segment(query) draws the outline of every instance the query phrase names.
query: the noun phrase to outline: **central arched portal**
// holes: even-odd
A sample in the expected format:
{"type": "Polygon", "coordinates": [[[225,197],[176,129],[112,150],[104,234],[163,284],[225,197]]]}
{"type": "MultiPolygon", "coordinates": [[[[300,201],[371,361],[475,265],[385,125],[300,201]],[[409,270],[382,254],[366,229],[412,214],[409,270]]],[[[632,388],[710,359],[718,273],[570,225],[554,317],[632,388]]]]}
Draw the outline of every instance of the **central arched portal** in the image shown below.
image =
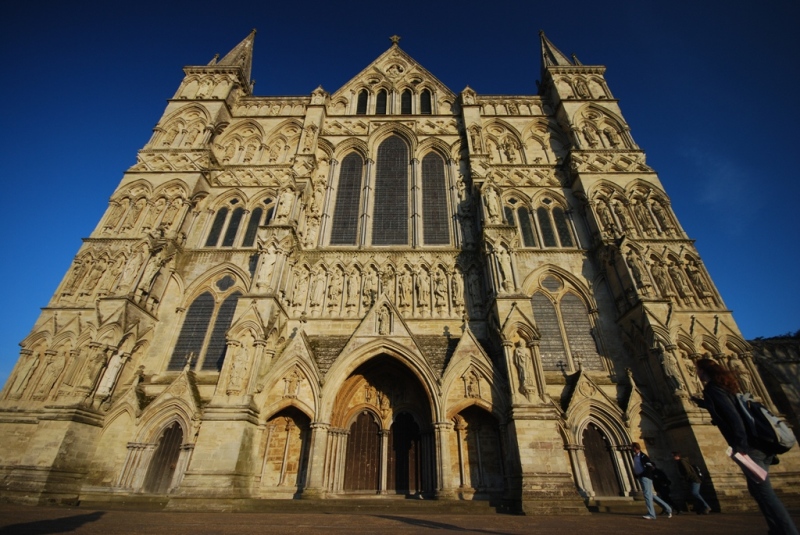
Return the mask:
{"type": "MultiPolygon", "coordinates": [[[[435,449],[429,396],[415,375],[401,363],[392,357],[381,355],[360,366],[344,383],[337,397],[333,417],[334,427],[341,429],[341,446],[344,450],[344,462],[340,469],[340,475],[331,477],[328,483],[329,490],[339,493],[350,493],[412,496],[433,493],[435,489],[435,449]]],[[[328,451],[338,450],[335,446],[328,451]]]]}

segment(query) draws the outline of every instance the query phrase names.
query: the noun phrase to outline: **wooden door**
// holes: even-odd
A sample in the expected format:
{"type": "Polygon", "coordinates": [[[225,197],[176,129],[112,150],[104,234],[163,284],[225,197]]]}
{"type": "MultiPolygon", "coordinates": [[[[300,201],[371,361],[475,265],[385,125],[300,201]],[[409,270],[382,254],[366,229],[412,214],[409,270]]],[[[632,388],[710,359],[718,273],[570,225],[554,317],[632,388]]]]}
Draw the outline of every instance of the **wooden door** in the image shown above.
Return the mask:
{"type": "Polygon", "coordinates": [[[613,458],[613,454],[608,440],[603,431],[593,424],[589,424],[583,434],[584,453],[592,487],[596,496],[618,496],[622,494],[613,458]]]}
{"type": "Polygon", "coordinates": [[[414,494],[421,490],[420,433],[419,427],[410,414],[406,413],[399,413],[395,419],[389,433],[389,449],[387,463],[387,490],[402,495],[414,494]]]}
{"type": "Polygon", "coordinates": [[[350,427],[347,446],[344,486],[345,491],[364,492],[368,491],[377,492],[379,488],[380,460],[380,430],[378,425],[370,414],[365,411],[360,414],[350,427]]]}
{"type": "Polygon", "coordinates": [[[161,436],[151,461],[145,478],[144,491],[157,494],[166,494],[169,490],[170,484],[174,476],[180,453],[180,447],[183,436],[182,429],[176,421],[170,427],[165,430],[161,436]]]}

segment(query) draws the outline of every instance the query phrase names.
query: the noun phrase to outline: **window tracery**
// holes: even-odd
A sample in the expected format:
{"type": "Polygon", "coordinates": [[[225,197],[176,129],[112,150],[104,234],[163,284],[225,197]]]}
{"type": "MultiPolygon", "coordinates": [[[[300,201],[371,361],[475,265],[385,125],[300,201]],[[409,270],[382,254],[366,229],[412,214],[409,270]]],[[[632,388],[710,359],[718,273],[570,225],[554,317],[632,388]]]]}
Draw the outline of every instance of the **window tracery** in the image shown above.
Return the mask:
{"type": "MultiPolygon", "coordinates": [[[[216,291],[207,290],[196,298],[188,308],[182,327],[167,367],[167,371],[178,371],[187,366],[203,371],[217,371],[221,370],[227,348],[225,334],[230,327],[241,292],[235,291],[215,297],[216,291]]],[[[235,285],[231,276],[227,275],[217,282],[216,287],[222,292],[228,291],[235,285]]]]}

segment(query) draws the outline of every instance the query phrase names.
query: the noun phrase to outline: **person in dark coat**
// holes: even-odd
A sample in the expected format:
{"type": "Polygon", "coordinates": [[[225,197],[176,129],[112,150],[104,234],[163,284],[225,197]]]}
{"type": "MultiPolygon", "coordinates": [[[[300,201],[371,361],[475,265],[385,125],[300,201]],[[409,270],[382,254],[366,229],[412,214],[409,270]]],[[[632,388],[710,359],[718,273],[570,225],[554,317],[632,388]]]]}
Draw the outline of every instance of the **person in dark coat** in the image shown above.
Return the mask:
{"type": "MultiPolygon", "coordinates": [[[[710,358],[703,358],[696,362],[697,373],[704,386],[702,399],[695,396],[691,399],[700,406],[708,410],[713,424],[717,426],[734,453],[746,454],[757,464],[767,472],[775,457],[749,445],[745,424],[744,424],[736,406],[737,402],[735,396],[739,391],[738,382],[732,372],[726,369],[710,358]]],[[[759,484],[747,477],[748,490],[757,503],[769,527],[769,535],[798,535],[798,531],[786,509],[775,493],[769,478],[759,484]]]]}
{"type": "Polygon", "coordinates": [[[700,494],[700,488],[702,483],[702,479],[688,459],[682,457],[680,453],[676,451],[672,453],[678,469],[678,472],[683,480],[687,482],[690,486],[690,492],[695,501],[695,511],[701,514],[709,514],[712,509],[700,494]]]}

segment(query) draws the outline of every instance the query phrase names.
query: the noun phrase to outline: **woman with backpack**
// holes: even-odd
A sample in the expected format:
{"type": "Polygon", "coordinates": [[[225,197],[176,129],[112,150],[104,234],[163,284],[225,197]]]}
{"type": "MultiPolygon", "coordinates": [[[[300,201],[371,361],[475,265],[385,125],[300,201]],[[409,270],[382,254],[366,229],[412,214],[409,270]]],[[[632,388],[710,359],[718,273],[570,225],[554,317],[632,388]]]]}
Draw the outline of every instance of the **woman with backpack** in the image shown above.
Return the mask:
{"type": "MultiPolygon", "coordinates": [[[[750,445],[745,425],[737,408],[735,396],[739,391],[739,386],[734,374],[709,358],[703,358],[696,362],[697,375],[704,385],[703,398],[692,397],[692,400],[700,406],[708,410],[713,424],[717,426],[734,453],[745,454],[767,472],[776,456],[764,452],[750,445]]],[[[748,490],[757,503],[769,527],[769,534],[774,535],[798,535],[798,531],[784,506],[775,493],[769,478],[758,484],[747,476],[748,490]]]]}

